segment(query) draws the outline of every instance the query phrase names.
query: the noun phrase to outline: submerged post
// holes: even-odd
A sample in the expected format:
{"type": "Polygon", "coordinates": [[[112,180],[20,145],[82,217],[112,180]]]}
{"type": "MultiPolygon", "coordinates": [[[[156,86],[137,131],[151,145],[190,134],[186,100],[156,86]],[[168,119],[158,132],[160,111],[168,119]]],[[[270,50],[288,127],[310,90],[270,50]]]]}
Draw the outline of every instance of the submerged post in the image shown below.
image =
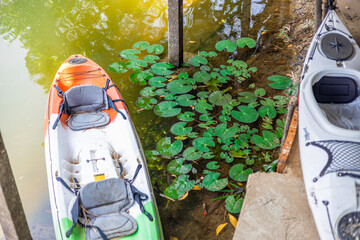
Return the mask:
{"type": "Polygon", "coordinates": [[[0,222],[4,235],[7,240],[30,240],[32,239],[23,208],[13,174],[3,140],[0,131],[0,222]]]}
{"type": "Polygon", "coordinates": [[[323,1],[321,0],[316,0],[315,5],[315,30],[317,30],[320,25],[322,21],[322,10],[323,12],[322,7],[323,1]]]}
{"type": "Polygon", "coordinates": [[[183,63],[183,0],[168,0],[168,27],[169,31],[168,44],[169,64],[170,63],[178,67],[183,63]]]}

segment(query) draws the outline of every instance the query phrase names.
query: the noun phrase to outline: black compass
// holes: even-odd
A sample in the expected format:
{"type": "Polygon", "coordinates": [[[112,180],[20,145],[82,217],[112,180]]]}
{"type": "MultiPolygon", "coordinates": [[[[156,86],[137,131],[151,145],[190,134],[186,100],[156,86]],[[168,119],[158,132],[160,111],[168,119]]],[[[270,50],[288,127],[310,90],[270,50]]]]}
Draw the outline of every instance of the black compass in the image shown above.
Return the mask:
{"type": "Polygon", "coordinates": [[[336,33],[327,33],[321,40],[321,49],[324,54],[330,59],[338,61],[342,61],[348,59],[352,54],[354,49],[352,44],[348,38],[340,34],[336,33]]]}

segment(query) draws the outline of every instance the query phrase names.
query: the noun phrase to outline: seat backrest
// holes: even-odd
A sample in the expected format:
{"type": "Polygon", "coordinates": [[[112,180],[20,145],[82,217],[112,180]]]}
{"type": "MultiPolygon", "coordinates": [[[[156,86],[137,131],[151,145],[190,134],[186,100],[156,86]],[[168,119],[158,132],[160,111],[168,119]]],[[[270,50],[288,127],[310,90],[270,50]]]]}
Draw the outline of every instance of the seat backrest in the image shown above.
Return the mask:
{"type": "Polygon", "coordinates": [[[80,86],[74,86],[64,93],[64,112],[68,114],[72,114],[82,112],[101,111],[109,108],[107,95],[105,89],[102,88],[95,85],[82,85],[80,86]]]}
{"type": "Polygon", "coordinates": [[[348,103],[353,101],[358,95],[358,90],[356,82],[352,78],[346,77],[336,77],[324,76],[317,82],[313,85],[313,89],[315,97],[318,103],[348,103]]]}

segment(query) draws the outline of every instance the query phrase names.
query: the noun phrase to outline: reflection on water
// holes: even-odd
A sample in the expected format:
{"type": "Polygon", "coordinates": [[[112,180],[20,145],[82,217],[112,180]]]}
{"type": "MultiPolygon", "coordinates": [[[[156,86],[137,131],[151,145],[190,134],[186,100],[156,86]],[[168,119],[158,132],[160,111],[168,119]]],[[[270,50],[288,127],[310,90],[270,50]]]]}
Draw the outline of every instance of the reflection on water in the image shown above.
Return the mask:
{"type": "MultiPolygon", "coordinates": [[[[149,42],[166,44],[167,30],[167,0],[159,0],[28,0],[8,1],[0,1],[0,71],[2,75],[0,82],[0,126],[8,151],[25,209],[31,226],[50,222],[50,218],[43,147],[43,119],[48,89],[58,68],[67,57],[73,54],[82,54],[92,59],[105,68],[111,63],[115,61],[120,50],[131,47],[132,44],[140,40],[149,42]]],[[[212,48],[215,42],[221,39],[234,39],[244,36],[250,36],[262,41],[261,30],[277,30],[286,22],[289,0],[184,0],[184,50],[191,52],[212,48]]],[[[145,148],[153,148],[155,139],[164,133],[164,125],[149,111],[137,112],[135,104],[138,94],[139,87],[133,85],[126,79],[119,79],[119,75],[110,73],[128,103],[134,121],[145,148]]]]}

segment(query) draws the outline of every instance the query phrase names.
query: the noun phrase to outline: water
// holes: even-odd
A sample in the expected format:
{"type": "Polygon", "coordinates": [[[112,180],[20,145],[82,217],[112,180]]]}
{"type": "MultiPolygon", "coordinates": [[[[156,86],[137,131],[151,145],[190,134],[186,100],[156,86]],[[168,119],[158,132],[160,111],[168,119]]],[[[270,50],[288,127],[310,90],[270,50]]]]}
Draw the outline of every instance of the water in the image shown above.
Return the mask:
{"type": "MultiPolygon", "coordinates": [[[[30,226],[36,239],[49,239],[51,235],[51,215],[48,195],[43,142],[43,124],[48,90],[58,68],[69,55],[82,54],[92,59],[106,69],[109,64],[118,60],[117,56],[120,51],[131,46],[138,41],[148,41],[152,43],[160,43],[166,46],[167,30],[167,0],[87,0],[33,0],[11,1],[2,0],[0,4],[0,74],[0,127],[7,149],[20,194],[30,226]]],[[[287,21],[290,9],[289,0],[184,0],[184,48],[188,53],[211,49],[219,39],[236,39],[242,36],[250,36],[258,40],[261,44],[268,40],[260,35],[263,30],[278,31],[287,21]]],[[[134,121],[145,149],[153,147],[154,139],[162,134],[163,129],[159,127],[159,120],[150,112],[138,112],[135,103],[138,96],[139,87],[131,84],[127,78],[109,72],[122,93],[129,106],[134,121]]]]}

